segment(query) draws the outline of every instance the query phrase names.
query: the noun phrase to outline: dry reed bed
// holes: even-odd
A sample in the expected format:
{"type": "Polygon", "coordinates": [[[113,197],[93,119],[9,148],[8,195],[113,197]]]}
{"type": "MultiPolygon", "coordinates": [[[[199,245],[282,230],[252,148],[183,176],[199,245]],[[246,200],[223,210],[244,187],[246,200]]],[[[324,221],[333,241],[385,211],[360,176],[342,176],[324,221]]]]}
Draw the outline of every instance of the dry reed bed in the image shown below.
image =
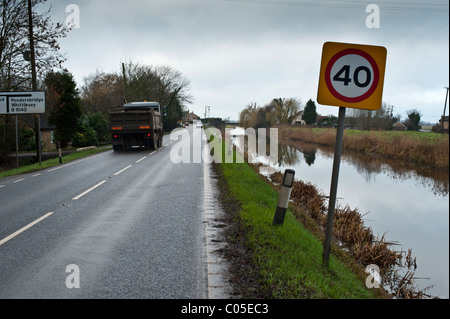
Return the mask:
{"type": "MultiPolygon", "coordinates": [[[[333,226],[333,237],[346,247],[355,260],[364,266],[375,264],[380,268],[381,275],[384,286],[388,288],[393,296],[397,298],[413,299],[430,298],[425,292],[427,289],[419,290],[415,287],[414,272],[412,269],[417,267],[415,259],[414,260],[409,249],[408,253],[395,251],[390,248],[395,244],[386,241],[384,237],[377,238],[373,235],[372,230],[364,225],[363,217],[357,209],[351,209],[347,206],[344,208],[338,208],[335,212],[335,218],[333,226]],[[406,274],[400,276],[401,270],[407,269],[406,274]]],[[[314,185],[298,180],[293,183],[291,197],[294,205],[307,213],[322,229],[326,229],[327,217],[327,212],[326,197],[321,194],[314,185]]],[[[283,176],[282,172],[276,172],[270,175],[270,180],[275,184],[281,184],[283,176]]]]}
{"type": "MultiPolygon", "coordinates": [[[[359,152],[368,155],[376,155],[394,158],[400,161],[422,165],[441,170],[449,171],[449,136],[436,133],[404,132],[372,131],[366,131],[344,130],[343,149],[359,152]]],[[[336,130],[332,129],[325,129],[303,128],[288,126],[282,126],[278,128],[280,136],[294,140],[326,146],[334,147],[336,138],[336,130]]]]}

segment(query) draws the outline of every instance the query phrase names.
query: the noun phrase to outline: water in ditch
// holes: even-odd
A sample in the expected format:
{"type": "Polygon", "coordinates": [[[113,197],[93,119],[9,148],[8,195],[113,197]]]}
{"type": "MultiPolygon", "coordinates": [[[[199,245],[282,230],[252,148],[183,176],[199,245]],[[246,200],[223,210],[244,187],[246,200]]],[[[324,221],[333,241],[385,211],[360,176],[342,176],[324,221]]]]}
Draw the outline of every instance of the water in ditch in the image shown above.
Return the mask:
{"type": "MultiPolygon", "coordinates": [[[[343,207],[348,204],[351,208],[357,208],[364,217],[365,225],[370,227],[375,235],[379,237],[385,235],[386,241],[398,243],[393,249],[400,251],[412,249],[412,253],[417,259],[417,268],[415,272],[416,283],[419,289],[434,286],[426,291],[430,295],[449,299],[449,174],[406,165],[393,160],[387,161],[375,156],[370,157],[342,152],[337,197],[337,205],[343,207]]],[[[310,145],[304,145],[280,138],[278,148],[278,161],[270,163],[263,157],[254,156],[251,160],[269,164],[261,169],[268,174],[276,170],[283,172],[287,169],[295,170],[296,178],[315,185],[325,196],[329,195],[334,153],[334,149],[326,148],[310,145]]],[[[231,135],[238,136],[244,134],[244,129],[235,129],[231,135]]],[[[243,139],[235,138],[234,142],[239,147],[243,139]]]]}

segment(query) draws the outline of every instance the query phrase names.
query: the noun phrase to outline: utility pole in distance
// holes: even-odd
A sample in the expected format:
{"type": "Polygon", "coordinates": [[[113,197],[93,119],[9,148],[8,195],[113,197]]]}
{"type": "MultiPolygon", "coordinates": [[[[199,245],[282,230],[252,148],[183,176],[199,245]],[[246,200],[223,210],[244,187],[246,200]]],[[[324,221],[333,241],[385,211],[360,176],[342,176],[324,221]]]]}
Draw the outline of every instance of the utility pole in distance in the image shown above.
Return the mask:
{"type": "Polygon", "coordinates": [[[444,87],[446,90],[446,95],[444,107],[444,111],[441,121],[442,130],[443,134],[445,132],[444,127],[444,122],[446,110],[447,100],[448,99],[449,87],[444,87]]]}
{"type": "Polygon", "coordinates": [[[123,78],[124,86],[124,102],[125,104],[128,103],[127,86],[127,81],[126,74],[125,65],[123,62],[122,65],[123,78]]]}
{"type": "MultiPolygon", "coordinates": [[[[31,0],[28,0],[28,8],[29,30],[30,52],[31,63],[32,85],[32,90],[37,92],[37,86],[36,65],[35,55],[34,38],[33,30],[32,11],[32,7],[31,0]]],[[[37,150],[37,157],[40,166],[41,164],[41,145],[40,122],[40,115],[36,113],[34,118],[35,124],[35,135],[37,150]]]]}

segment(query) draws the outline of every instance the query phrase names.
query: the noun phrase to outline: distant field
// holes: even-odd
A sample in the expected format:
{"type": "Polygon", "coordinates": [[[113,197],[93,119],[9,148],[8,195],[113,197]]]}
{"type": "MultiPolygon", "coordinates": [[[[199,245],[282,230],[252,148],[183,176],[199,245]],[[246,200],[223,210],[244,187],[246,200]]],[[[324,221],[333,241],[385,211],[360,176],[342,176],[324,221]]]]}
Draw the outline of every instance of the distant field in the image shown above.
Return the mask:
{"type": "Polygon", "coordinates": [[[427,131],[431,131],[433,126],[434,125],[422,125],[422,130],[427,131]]]}
{"type": "MultiPolygon", "coordinates": [[[[399,160],[429,167],[434,169],[449,170],[449,135],[430,132],[417,132],[409,131],[405,132],[389,131],[375,131],[345,130],[344,135],[343,148],[363,153],[369,155],[375,155],[385,156],[399,160]]],[[[336,130],[328,128],[315,128],[293,127],[287,126],[285,127],[279,127],[279,134],[283,137],[305,142],[314,143],[327,146],[335,146],[336,130]]]]}

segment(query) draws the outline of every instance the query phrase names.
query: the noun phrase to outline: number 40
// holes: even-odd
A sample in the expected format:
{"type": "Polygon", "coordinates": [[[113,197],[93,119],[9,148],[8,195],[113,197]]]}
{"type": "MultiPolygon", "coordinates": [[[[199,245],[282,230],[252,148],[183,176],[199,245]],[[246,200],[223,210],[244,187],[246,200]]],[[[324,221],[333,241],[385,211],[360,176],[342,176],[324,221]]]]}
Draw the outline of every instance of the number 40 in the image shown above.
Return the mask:
{"type": "MultiPolygon", "coordinates": [[[[355,69],[355,70],[353,74],[353,81],[355,84],[357,86],[361,88],[367,87],[370,84],[372,75],[371,76],[371,72],[369,68],[365,66],[360,66],[355,69]],[[360,82],[359,75],[362,70],[366,73],[366,78],[364,82],[360,82]]],[[[345,86],[348,86],[352,81],[350,77],[350,65],[344,65],[336,74],[333,78],[334,81],[338,81],[343,82],[345,86]]]]}

